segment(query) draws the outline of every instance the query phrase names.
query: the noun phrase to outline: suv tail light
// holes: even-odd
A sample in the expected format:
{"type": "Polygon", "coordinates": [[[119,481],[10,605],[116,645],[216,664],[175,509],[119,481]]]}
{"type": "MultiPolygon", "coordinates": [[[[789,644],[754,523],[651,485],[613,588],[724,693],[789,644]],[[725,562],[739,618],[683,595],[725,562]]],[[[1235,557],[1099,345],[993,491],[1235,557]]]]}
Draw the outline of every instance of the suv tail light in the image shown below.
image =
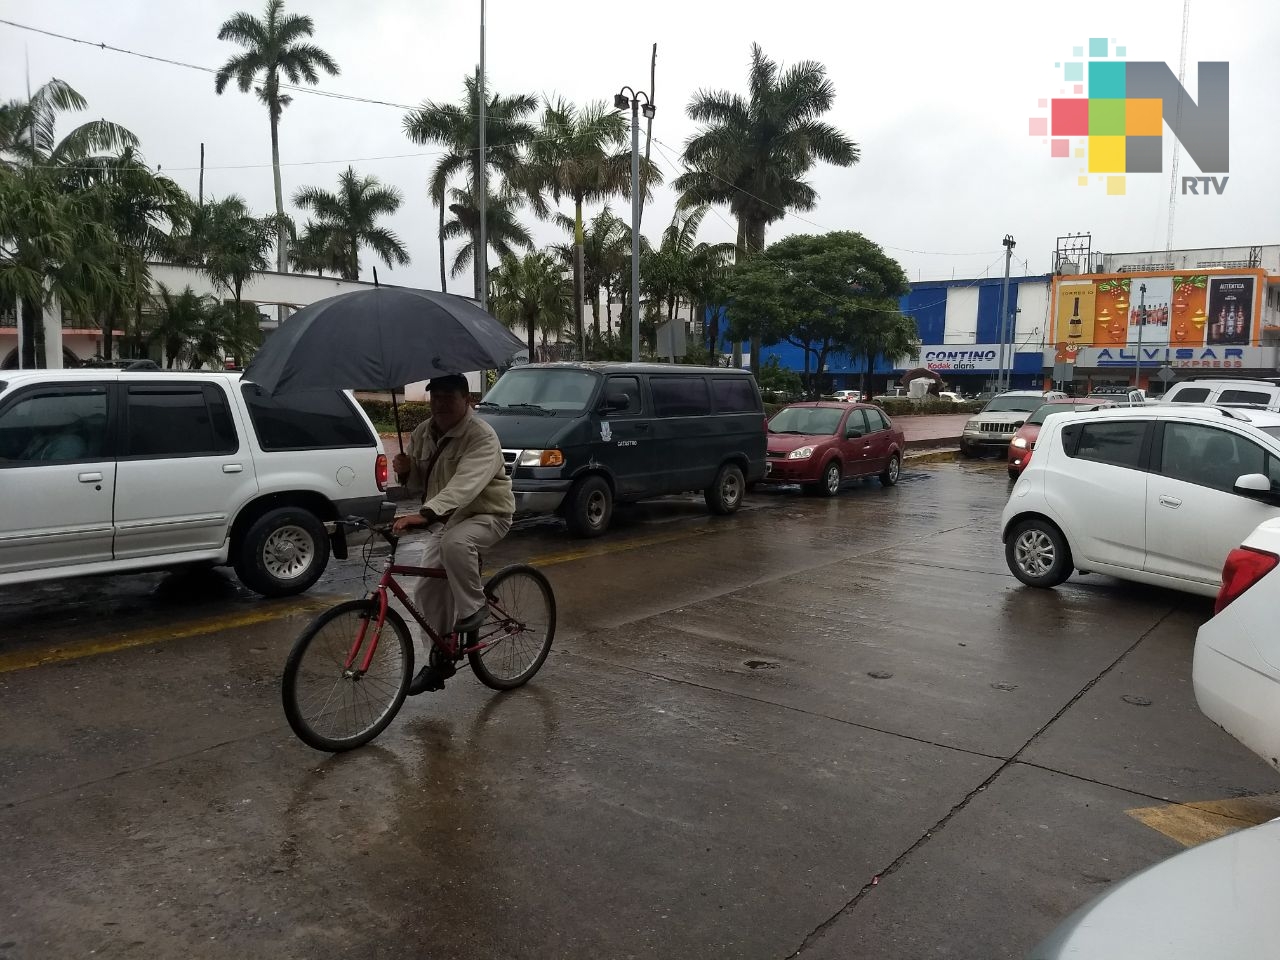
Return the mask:
{"type": "Polygon", "coordinates": [[[375,466],[375,478],[379,492],[385,492],[387,488],[389,478],[388,471],[388,458],[383,454],[379,454],[376,459],[375,466]]]}
{"type": "Polygon", "coordinates": [[[1215,605],[1215,614],[1219,613],[1231,603],[1256,584],[1280,564],[1280,556],[1267,552],[1247,547],[1240,547],[1230,553],[1225,563],[1222,577],[1223,581],[1215,605]]]}

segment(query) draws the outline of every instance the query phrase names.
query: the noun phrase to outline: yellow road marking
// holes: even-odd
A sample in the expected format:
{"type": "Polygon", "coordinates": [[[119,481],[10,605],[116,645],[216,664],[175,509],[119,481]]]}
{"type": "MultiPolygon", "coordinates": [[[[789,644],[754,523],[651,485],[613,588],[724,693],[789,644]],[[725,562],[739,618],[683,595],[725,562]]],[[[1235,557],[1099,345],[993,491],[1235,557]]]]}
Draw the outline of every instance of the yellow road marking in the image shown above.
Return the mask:
{"type": "Polygon", "coordinates": [[[1125,811],[1129,816],[1185,846],[1189,847],[1218,838],[1234,831],[1266,822],[1280,816],[1280,794],[1269,794],[1250,797],[1136,808],[1125,811]]]}
{"type": "Polygon", "coordinates": [[[66,646],[21,650],[0,654],[0,673],[12,672],[48,664],[104,654],[141,646],[221,632],[230,629],[249,627],[282,619],[300,613],[320,610],[330,605],[328,600],[309,599],[301,601],[268,607],[239,614],[206,618],[172,626],[158,627],[126,632],[115,637],[66,646]]]}
{"type": "MultiPolygon", "coordinates": [[[[228,616],[216,616],[167,627],[159,627],[127,632],[114,637],[65,646],[36,648],[0,653],[0,674],[33,668],[43,665],[106,654],[132,648],[259,625],[304,612],[317,612],[330,606],[335,601],[311,598],[228,616]]],[[[544,567],[688,539],[715,532],[707,527],[690,530],[652,535],[538,556],[527,561],[531,566],[544,567]]]]}

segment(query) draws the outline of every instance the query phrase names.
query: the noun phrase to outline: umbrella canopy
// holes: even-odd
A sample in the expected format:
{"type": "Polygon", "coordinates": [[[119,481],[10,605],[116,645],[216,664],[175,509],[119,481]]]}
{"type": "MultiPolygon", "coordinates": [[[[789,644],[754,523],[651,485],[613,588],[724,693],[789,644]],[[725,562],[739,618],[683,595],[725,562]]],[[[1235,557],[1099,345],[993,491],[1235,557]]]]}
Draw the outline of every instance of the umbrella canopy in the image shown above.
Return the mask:
{"type": "Polygon", "coordinates": [[[390,390],[441,375],[505,367],[513,355],[524,349],[524,344],[498,321],[471,300],[450,294],[417,289],[380,287],[344,294],[316,302],[291,315],[264,343],[246,369],[245,376],[271,394],[322,389],[390,390]]]}

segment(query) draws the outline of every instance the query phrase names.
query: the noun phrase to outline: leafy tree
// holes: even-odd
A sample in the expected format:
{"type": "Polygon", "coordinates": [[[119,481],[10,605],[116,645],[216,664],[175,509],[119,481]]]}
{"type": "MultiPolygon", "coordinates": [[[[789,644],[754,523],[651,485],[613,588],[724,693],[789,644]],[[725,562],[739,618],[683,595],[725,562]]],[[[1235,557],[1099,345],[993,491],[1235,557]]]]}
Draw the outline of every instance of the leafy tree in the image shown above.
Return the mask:
{"type": "Polygon", "coordinates": [[[898,312],[898,299],[909,291],[908,280],[900,265],[877,245],[855,232],[835,232],[817,236],[799,235],[788,237],[770,246],[764,254],[735,265],[727,283],[730,333],[739,339],[746,330],[758,330],[764,345],[785,341],[804,350],[806,387],[812,392],[814,383],[820,380],[830,355],[853,352],[874,362],[876,354],[893,355],[909,352],[915,323],[898,312]]]}
{"type": "Polygon", "coordinates": [[[384,185],[374,176],[360,177],[350,165],[339,177],[338,191],[333,193],[314,187],[301,188],[293,197],[296,205],[315,214],[316,221],[308,224],[308,247],[318,248],[330,257],[332,263],[341,263],[341,276],[348,280],[358,280],[360,275],[359,250],[361,246],[369,247],[387,266],[408,264],[409,258],[404,246],[394,232],[380,225],[379,218],[395,213],[403,202],[399,190],[384,185]]]}
{"type": "Polygon", "coordinates": [[[530,361],[537,358],[535,335],[539,334],[544,348],[551,334],[560,336],[572,320],[571,290],[561,275],[562,267],[557,258],[546,252],[532,252],[518,259],[507,255],[491,273],[493,314],[509,327],[522,326],[526,332],[530,361]]]}
{"type": "MultiPolygon", "coordinates": [[[[517,250],[531,250],[534,244],[532,237],[517,217],[520,199],[513,191],[505,188],[495,194],[491,192],[485,208],[486,234],[487,244],[495,250],[502,259],[515,256],[517,250]]],[[[451,270],[452,277],[459,277],[476,262],[475,251],[479,241],[479,207],[469,188],[454,188],[449,191],[452,201],[449,208],[454,217],[443,225],[446,240],[461,239],[465,241],[455,257],[451,270]]]]}

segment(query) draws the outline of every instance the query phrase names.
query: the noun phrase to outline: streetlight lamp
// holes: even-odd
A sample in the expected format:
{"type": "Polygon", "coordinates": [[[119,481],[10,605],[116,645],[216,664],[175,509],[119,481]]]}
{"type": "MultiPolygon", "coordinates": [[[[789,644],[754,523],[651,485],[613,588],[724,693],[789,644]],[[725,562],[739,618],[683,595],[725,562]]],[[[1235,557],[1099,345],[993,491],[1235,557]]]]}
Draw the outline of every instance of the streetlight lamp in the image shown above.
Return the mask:
{"type": "Polygon", "coordinates": [[[625,85],[614,97],[615,107],[619,110],[631,109],[632,159],[631,189],[632,195],[632,280],[631,284],[632,362],[638,362],[640,357],[639,342],[639,282],[641,185],[640,181],[638,140],[639,116],[641,110],[646,119],[652,119],[657,111],[647,92],[634,90],[625,85]]]}
{"type": "Polygon", "coordinates": [[[1141,389],[1140,378],[1140,371],[1142,359],[1142,342],[1146,318],[1145,300],[1146,284],[1142,282],[1140,289],[1139,324],[1137,346],[1137,358],[1135,366],[1135,376],[1134,385],[1135,389],[1141,389]]]}

